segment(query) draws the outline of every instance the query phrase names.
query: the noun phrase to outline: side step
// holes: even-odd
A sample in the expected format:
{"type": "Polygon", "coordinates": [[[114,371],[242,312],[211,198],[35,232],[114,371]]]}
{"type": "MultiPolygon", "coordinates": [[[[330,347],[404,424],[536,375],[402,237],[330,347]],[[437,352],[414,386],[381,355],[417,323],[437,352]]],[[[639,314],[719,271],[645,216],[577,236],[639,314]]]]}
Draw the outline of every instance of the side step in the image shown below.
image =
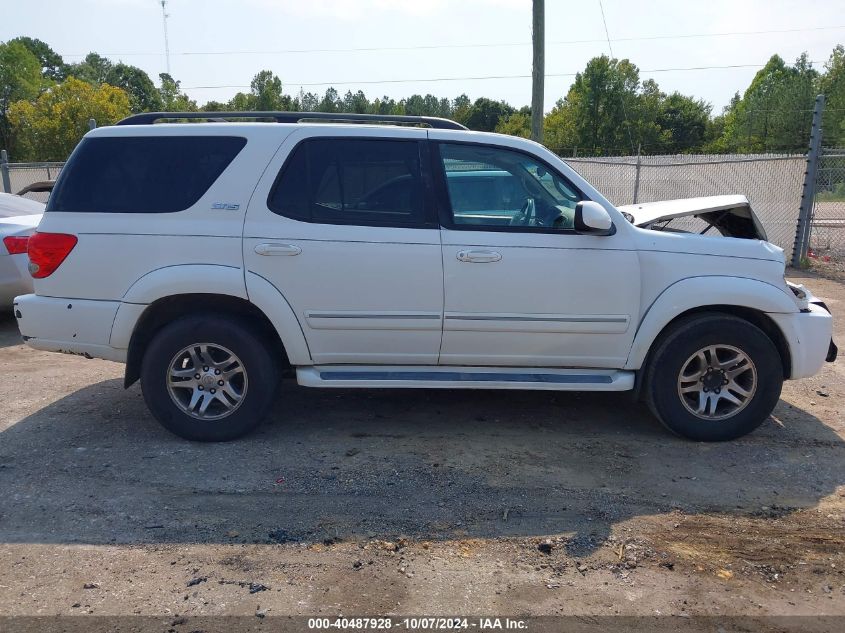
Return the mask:
{"type": "Polygon", "coordinates": [[[577,391],[625,391],[633,389],[635,372],[601,369],[505,368],[498,367],[416,366],[376,366],[326,365],[313,367],[301,367],[296,370],[297,380],[300,385],[311,387],[358,388],[430,388],[507,389],[577,391]]]}

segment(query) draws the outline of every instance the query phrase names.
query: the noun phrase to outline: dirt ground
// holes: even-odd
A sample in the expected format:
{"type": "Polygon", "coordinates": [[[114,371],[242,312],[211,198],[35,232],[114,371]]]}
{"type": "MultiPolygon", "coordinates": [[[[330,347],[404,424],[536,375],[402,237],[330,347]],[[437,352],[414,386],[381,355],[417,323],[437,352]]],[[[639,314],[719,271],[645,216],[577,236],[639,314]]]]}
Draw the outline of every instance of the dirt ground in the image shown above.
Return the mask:
{"type": "MultiPolygon", "coordinates": [[[[671,436],[626,395],[525,392],[311,390],[286,383],[271,419],[251,436],[231,444],[192,444],[164,432],[147,412],[138,386],[122,389],[122,366],[110,362],[36,352],[21,345],[13,319],[0,321],[0,491],[0,615],[160,615],[176,620],[197,615],[482,615],[845,615],[845,367],[841,359],[810,380],[787,383],[773,417],[751,436],[727,444],[698,444],[671,436]]],[[[845,313],[845,285],[827,279],[801,278],[838,316],[845,313]]],[[[845,343],[845,317],[836,321],[836,340],[845,343]]]]}

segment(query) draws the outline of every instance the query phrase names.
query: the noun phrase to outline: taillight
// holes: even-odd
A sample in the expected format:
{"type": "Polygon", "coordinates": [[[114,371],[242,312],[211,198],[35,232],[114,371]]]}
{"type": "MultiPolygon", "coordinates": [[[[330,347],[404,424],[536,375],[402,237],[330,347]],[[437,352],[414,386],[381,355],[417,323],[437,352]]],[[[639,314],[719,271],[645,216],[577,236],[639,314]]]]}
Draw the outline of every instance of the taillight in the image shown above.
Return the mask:
{"type": "Polygon", "coordinates": [[[29,270],[33,278],[46,278],[55,271],[65,259],[74,247],[78,240],[76,236],[68,234],[35,232],[28,241],[29,270]]]}
{"type": "Polygon", "coordinates": [[[7,250],[10,255],[22,254],[27,253],[27,247],[29,236],[8,236],[2,239],[7,250]]]}

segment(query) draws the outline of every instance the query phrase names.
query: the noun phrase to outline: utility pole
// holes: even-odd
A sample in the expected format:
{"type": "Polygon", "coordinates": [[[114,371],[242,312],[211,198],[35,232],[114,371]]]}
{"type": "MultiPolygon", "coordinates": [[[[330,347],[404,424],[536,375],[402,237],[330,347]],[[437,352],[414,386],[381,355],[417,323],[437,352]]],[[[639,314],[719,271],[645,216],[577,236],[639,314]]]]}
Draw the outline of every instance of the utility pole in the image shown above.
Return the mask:
{"type": "Polygon", "coordinates": [[[533,0],[532,40],[533,44],[532,92],[531,113],[531,139],[537,142],[542,142],[543,138],[544,94],[544,50],[545,28],[544,0],[533,0]]]}
{"type": "Polygon", "coordinates": [[[166,67],[168,75],[171,75],[170,56],[167,24],[167,22],[169,15],[166,11],[167,0],[160,0],[162,10],[163,26],[164,39],[166,62],[166,67]]]}

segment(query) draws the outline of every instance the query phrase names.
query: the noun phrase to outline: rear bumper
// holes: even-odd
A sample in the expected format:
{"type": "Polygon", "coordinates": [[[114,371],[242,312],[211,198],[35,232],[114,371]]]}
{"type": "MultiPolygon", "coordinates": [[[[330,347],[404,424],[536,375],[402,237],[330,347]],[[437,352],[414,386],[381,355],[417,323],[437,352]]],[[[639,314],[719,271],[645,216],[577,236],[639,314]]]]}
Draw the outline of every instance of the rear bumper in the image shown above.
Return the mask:
{"type": "Polygon", "coordinates": [[[815,375],[826,361],[831,362],[836,358],[836,347],[832,340],[833,319],[830,313],[822,303],[809,303],[807,311],[785,314],[768,314],[781,328],[789,346],[792,364],[790,375],[790,379],[798,379],[815,375]]]}
{"type": "Polygon", "coordinates": [[[126,361],[126,350],[113,348],[108,342],[120,302],[46,297],[30,294],[15,297],[14,311],[19,329],[27,345],[35,349],[73,354],[122,362],[126,361]]]}

